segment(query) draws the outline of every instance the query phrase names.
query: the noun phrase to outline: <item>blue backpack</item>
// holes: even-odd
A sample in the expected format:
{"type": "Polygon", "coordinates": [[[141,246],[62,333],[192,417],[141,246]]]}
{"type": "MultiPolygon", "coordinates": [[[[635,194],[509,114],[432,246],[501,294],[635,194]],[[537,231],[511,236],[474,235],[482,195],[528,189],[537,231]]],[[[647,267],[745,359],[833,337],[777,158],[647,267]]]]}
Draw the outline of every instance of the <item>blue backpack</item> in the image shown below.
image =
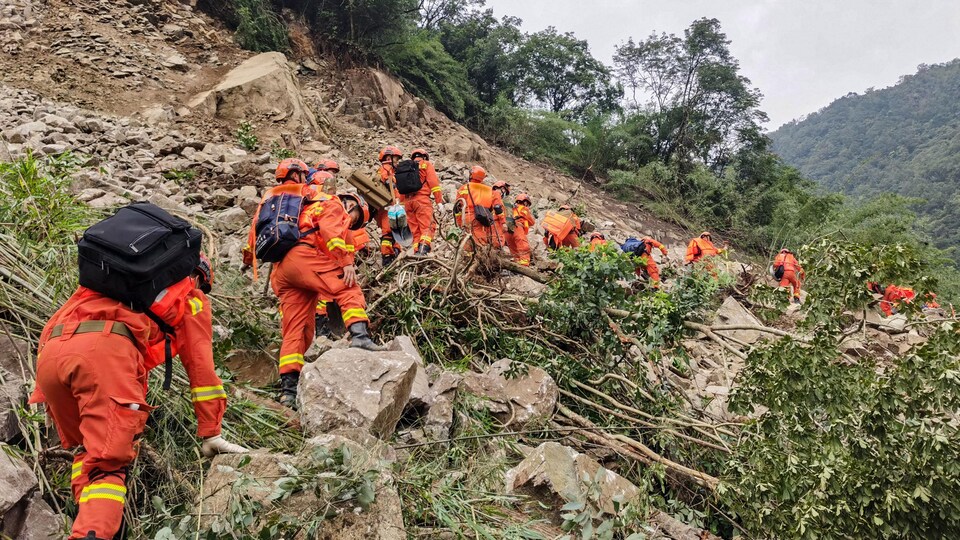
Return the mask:
{"type": "Polygon", "coordinates": [[[261,261],[275,263],[281,261],[288,252],[303,238],[317,230],[316,228],[300,232],[299,225],[300,216],[307,200],[299,194],[281,192],[266,199],[262,204],[259,211],[255,227],[256,235],[256,258],[261,261]]]}
{"type": "Polygon", "coordinates": [[[644,242],[633,237],[629,237],[620,247],[623,252],[639,258],[646,254],[647,244],[644,242]]]}

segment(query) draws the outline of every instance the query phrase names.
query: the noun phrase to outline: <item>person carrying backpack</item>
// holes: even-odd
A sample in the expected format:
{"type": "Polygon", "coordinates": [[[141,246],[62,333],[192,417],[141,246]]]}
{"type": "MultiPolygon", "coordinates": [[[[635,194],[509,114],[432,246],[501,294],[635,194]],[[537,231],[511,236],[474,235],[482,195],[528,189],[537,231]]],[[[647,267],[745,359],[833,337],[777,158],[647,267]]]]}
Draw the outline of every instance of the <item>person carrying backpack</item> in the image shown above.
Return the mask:
{"type": "Polygon", "coordinates": [[[511,250],[514,254],[514,260],[522,266],[529,266],[531,261],[531,249],[528,237],[530,228],[534,227],[536,222],[531,209],[532,202],[528,194],[522,193],[517,196],[513,210],[513,215],[514,229],[513,233],[507,235],[508,244],[512,239],[513,247],[511,250]]]}
{"type": "Polygon", "coordinates": [[[602,233],[598,232],[593,232],[590,236],[589,251],[593,252],[597,249],[602,246],[607,245],[607,241],[605,237],[602,233]]]}
{"type": "Polygon", "coordinates": [[[715,256],[723,253],[727,250],[724,248],[717,248],[712,242],[712,237],[711,233],[705,231],[697,238],[692,239],[689,243],[685,259],[685,264],[690,265],[706,258],[715,256]]]}
{"type": "Polygon", "coordinates": [[[548,249],[557,249],[561,247],[575,248],[579,247],[579,236],[581,232],[582,225],[579,218],[573,211],[572,206],[564,204],[560,206],[557,212],[548,212],[544,217],[542,223],[545,231],[543,240],[548,249]]]}
{"type": "MultiPolygon", "coordinates": [[[[458,188],[455,206],[455,219],[458,226],[470,231],[474,245],[488,245],[496,249],[502,248],[504,244],[503,226],[504,218],[504,208],[500,192],[483,183],[487,175],[485,169],[480,166],[473,166],[470,171],[468,182],[458,188]]],[[[466,249],[472,249],[471,245],[466,249]]]]}
{"type": "MultiPolygon", "coordinates": [[[[386,208],[375,211],[377,223],[381,231],[381,254],[383,267],[389,266],[399,255],[402,250],[400,245],[395,242],[390,223],[389,213],[386,208]]],[[[400,194],[396,189],[396,183],[395,174],[397,166],[402,158],[402,152],[395,146],[386,146],[379,153],[378,158],[380,165],[378,172],[382,182],[391,187],[391,191],[395,200],[399,200],[400,194]]]]}
{"type": "Polygon", "coordinates": [[[211,264],[199,251],[202,235],[187,223],[148,203],[135,203],[87,230],[80,244],[80,286],[46,324],[39,339],[35,388],[29,403],[44,403],[54,422],[63,448],[82,447],[73,460],[71,484],[78,510],[69,539],[112,539],[121,526],[127,491],[125,485],[127,469],[137,456],[140,438],[152,407],[146,401],[148,372],[178,355],[187,372],[203,455],[209,457],[219,453],[245,453],[248,449],[223,439],[220,428],[228,397],[213,362],[211,302],[206,296],[214,283],[211,264]]]}
{"type": "Polygon", "coordinates": [[[801,295],[801,284],[805,277],[805,272],[798,261],[795,255],[788,249],[781,249],[773,263],[774,277],[779,280],[779,286],[787,290],[793,303],[799,304],[801,295]]]}
{"type": "Polygon", "coordinates": [[[396,186],[405,209],[413,238],[414,253],[423,256],[430,252],[436,229],[433,210],[434,203],[442,208],[443,195],[438,176],[426,150],[419,148],[411,152],[411,159],[414,170],[410,171],[406,161],[398,163],[395,173],[396,186]]]}

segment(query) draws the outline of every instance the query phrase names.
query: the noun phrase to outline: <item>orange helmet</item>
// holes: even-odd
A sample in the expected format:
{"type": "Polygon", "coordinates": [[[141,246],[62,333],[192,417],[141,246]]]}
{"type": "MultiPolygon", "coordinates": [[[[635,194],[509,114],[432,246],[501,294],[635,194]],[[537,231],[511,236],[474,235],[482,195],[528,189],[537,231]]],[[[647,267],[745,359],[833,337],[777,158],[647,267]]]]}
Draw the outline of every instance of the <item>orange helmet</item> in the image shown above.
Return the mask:
{"type": "Polygon", "coordinates": [[[531,206],[532,202],[528,194],[524,193],[520,193],[516,198],[516,203],[518,204],[522,203],[526,203],[531,206]]]}
{"type": "Polygon", "coordinates": [[[333,174],[332,174],[326,170],[316,170],[312,174],[308,175],[307,183],[312,185],[323,186],[326,180],[329,180],[334,178],[333,174]]]}
{"type": "Polygon", "coordinates": [[[343,204],[348,200],[354,201],[361,211],[360,219],[354,220],[349,228],[352,230],[360,230],[370,219],[370,210],[368,205],[362,196],[353,193],[337,194],[343,204]]]}
{"type": "Polygon", "coordinates": [[[505,194],[509,194],[510,192],[510,186],[507,182],[503,181],[498,181],[493,184],[493,188],[496,189],[500,189],[504,190],[505,194]]]}
{"type": "Polygon", "coordinates": [[[712,238],[712,234],[708,231],[705,231],[700,234],[700,238],[705,238],[703,237],[712,238]]]}
{"type": "Polygon", "coordinates": [[[572,207],[568,204],[564,204],[559,207],[559,210],[563,211],[568,210],[572,210],[572,207]]]}
{"type": "Polygon", "coordinates": [[[337,162],[331,159],[324,159],[326,160],[321,160],[316,163],[315,168],[322,171],[331,171],[335,174],[341,171],[337,162]]]}
{"type": "Polygon", "coordinates": [[[427,151],[422,148],[415,148],[411,153],[411,159],[416,159],[418,156],[425,160],[429,160],[429,156],[427,151]]]}
{"type": "Polygon", "coordinates": [[[605,240],[605,236],[602,233],[598,232],[593,232],[590,237],[591,240],[598,239],[605,240]]]}
{"type": "Polygon", "coordinates": [[[288,158],[281,161],[278,165],[275,172],[275,178],[279,181],[286,180],[289,175],[293,172],[302,172],[306,173],[309,171],[309,167],[306,163],[299,159],[293,158],[288,158]]]}
{"type": "Polygon", "coordinates": [[[469,180],[470,182],[479,183],[483,182],[487,175],[486,171],[483,167],[476,165],[478,166],[474,166],[470,169],[469,180]]]}
{"type": "Polygon", "coordinates": [[[883,288],[878,282],[868,281],[867,284],[867,288],[872,292],[878,294],[883,294],[884,292],[883,288]]]}
{"type": "Polygon", "coordinates": [[[198,286],[199,289],[206,294],[210,294],[214,280],[214,275],[211,263],[204,253],[201,252],[199,262],[194,271],[199,275],[198,286]]]}
{"type": "Polygon", "coordinates": [[[382,162],[389,156],[393,156],[402,157],[402,153],[398,147],[394,146],[386,146],[380,151],[378,161],[382,162]]]}

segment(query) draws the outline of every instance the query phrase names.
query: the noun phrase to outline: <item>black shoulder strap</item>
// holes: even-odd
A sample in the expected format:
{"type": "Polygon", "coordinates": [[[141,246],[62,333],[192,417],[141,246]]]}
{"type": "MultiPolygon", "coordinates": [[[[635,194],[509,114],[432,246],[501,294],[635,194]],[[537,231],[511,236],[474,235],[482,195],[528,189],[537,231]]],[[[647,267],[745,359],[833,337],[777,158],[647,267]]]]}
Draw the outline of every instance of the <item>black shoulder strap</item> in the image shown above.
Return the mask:
{"type": "Polygon", "coordinates": [[[172,338],[175,334],[175,329],[163,320],[149,309],[144,312],[154,323],[156,323],[164,335],[165,348],[165,364],[164,373],[163,390],[169,390],[171,386],[172,374],[172,338]]]}

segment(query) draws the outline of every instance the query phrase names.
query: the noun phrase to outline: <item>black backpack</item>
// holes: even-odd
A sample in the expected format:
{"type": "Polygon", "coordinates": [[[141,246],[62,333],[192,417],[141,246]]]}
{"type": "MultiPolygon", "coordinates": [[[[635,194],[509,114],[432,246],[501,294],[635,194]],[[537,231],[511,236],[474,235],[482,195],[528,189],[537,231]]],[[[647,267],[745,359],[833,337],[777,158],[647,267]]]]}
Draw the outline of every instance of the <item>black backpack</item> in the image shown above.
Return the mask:
{"type": "Polygon", "coordinates": [[[782,279],[785,272],[785,268],[782,264],[774,267],[773,274],[773,275],[776,280],[780,280],[782,279]]]}
{"type": "Polygon", "coordinates": [[[255,227],[255,248],[256,258],[261,261],[275,263],[281,261],[288,252],[302,239],[317,230],[316,227],[306,231],[300,231],[299,226],[300,215],[306,205],[309,201],[302,196],[288,193],[279,193],[265,200],[260,208],[255,227]]]}
{"type": "Polygon", "coordinates": [[[125,304],[135,311],[144,313],[159,326],[165,337],[166,345],[166,363],[164,388],[169,389],[171,369],[171,338],[175,330],[148,309],[161,291],[189,276],[199,263],[202,233],[187,222],[150,203],[140,202],[120,208],[114,215],[91,226],[84,233],[78,245],[79,284],[125,304]]]}
{"type": "Polygon", "coordinates": [[[418,163],[412,160],[404,160],[397,164],[394,175],[396,183],[396,189],[401,194],[406,195],[418,192],[423,186],[420,176],[418,163]]]}

